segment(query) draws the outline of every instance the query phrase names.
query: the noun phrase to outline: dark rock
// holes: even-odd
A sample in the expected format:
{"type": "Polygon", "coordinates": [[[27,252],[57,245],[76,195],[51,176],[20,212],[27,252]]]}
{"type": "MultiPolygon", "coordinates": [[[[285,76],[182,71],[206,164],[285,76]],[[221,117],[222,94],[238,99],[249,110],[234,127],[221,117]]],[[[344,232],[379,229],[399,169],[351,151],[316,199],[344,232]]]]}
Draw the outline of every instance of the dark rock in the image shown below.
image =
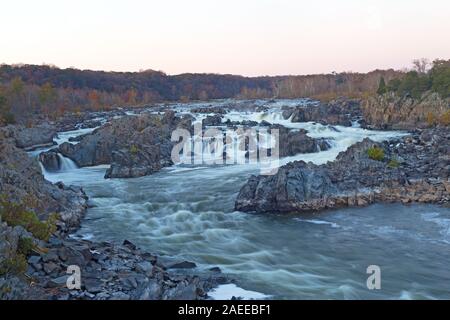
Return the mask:
{"type": "Polygon", "coordinates": [[[442,154],[441,147],[450,151],[450,136],[447,129],[440,128],[426,136],[422,133],[425,140],[429,140],[432,135],[435,142],[426,144],[426,147],[419,145],[417,139],[404,138],[402,143],[377,143],[367,139],[352,146],[337,156],[336,161],[319,166],[301,161],[293,162],[281,167],[275,175],[269,176],[252,176],[241,189],[235,203],[235,210],[253,212],[266,212],[277,213],[314,211],[330,208],[336,208],[346,206],[363,206],[377,201],[388,202],[396,201],[405,202],[424,202],[445,203],[450,200],[450,184],[448,180],[449,174],[445,169],[450,163],[450,159],[442,154]],[[376,160],[369,158],[367,150],[375,146],[384,150],[384,159],[376,160]],[[401,162],[397,161],[399,157],[401,162]]]}
{"type": "Polygon", "coordinates": [[[58,265],[53,262],[47,262],[49,263],[45,263],[43,266],[44,271],[48,274],[50,274],[57,270],[58,269],[59,269],[58,265]]]}
{"type": "Polygon", "coordinates": [[[57,151],[53,150],[43,152],[39,154],[39,160],[42,164],[46,170],[51,172],[54,171],[58,171],[61,167],[61,163],[60,158],[57,151]]]}
{"type": "Polygon", "coordinates": [[[66,275],[52,279],[51,280],[47,282],[46,287],[51,288],[65,287],[67,285],[67,281],[69,277],[68,275],[66,275]]]}
{"type": "Polygon", "coordinates": [[[128,240],[124,240],[123,243],[123,245],[131,249],[131,250],[135,250],[137,249],[136,245],[135,245],[131,242],[128,240]]]}
{"type": "Polygon", "coordinates": [[[89,278],[83,277],[82,280],[82,286],[84,286],[85,290],[93,294],[99,293],[103,291],[102,287],[103,283],[97,278],[89,278]]]}
{"type": "Polygon", "coordinates": [[[56,186],[44,179],[38,161],[30,156],[22,150],[15,147],[13,138],[2,138],[8,134],[7,129],[0,128],[0,194],[8,195],[10,200],[21,203],[28,199],[34,199],[36,211],[44,220],[51,213],[56,212],[60,213],[60,220],[58,224],[60,232],[66,232],[78,225],[86,209],[86,199],[84,194],[56,186]]]}
{"type": "Polygon", "coordinates": [[[16,146],[20,148],[24,148],[28,150],[31,150],[37,147],[49,146],[54,144],[53,140],[56,135],[56,128],[52,126],[44,125],[29,128],[17,126],[15,134],[16,146]]]}
{"type": "Polygon", "coordinates": [[[352,121],[360,118],[362,114],[359,101],[340,98],[329,103],[316,105],[317,106],[299,106],[295,108],[284,108],[282,115],[285,119],[291,118],[292,122],[318,122],[324,124],[348,126],[352,126],[352,121]]]}
{"type": "Polygon", "coordinates": [[[218,126],[222,125],[222,118],[223,116],[219,114],[218,114],[211,116],[207,116],[202,122],[203,126],[218,126]]]}
{"type": "Polygon", "coordinates": [[[130,300],[131,296],[123,292],[115,292],[110,295],[110,300],[130,300]]]}
{"type": "Polygon", "coordinates": [[[183,261],[183,262],[176,263],[170,266],[169,265],[169,269],[190,269],[195,268],[197,267],[195,263],[187,261],[183,261]]]}

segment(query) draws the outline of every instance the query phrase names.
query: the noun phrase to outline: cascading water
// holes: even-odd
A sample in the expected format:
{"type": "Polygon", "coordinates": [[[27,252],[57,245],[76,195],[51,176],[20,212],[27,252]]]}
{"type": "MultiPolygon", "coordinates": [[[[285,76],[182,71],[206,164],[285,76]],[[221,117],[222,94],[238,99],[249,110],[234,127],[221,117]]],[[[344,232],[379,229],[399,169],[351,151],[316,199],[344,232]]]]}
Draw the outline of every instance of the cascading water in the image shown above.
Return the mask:
{"type": "Polygon", "coordinates": [[[60,165],[60,171],[68,171],[73,170],[78,168],[74,161],[68,158],[63,156],[62,154],[58,153],[58,157],[60,165]]]}
{"type": "MultiPolygon", "coordinates": [[[[253,297],[271,297],[285,299],[366,298],[370,299],[415,298],[450,298],[448,287],[450,256],[441,254],[449,251],[450,239],[448,231],[450,214],[448,209],[436,206],[422,205],[379,204],[363,208],[333,210],[316,215],[275,216],[246,214],[234,211],[234,201],[241,187],[251,174],[259,174],[258,167],[249,165],[207,166],[203,164],[195,167],[179,165],[167,168],[153,175],[134,179],[103,179],[105,167],[73,168],[54,174],[44,173],[47,179],[83,186],[94,206],[89,208],[81,229],[73,236],[120,242],[127,238],[149,251],[196,262],[199,268],[218,266],[237,280],[239,286],[253,292],[253,297]],[[380,266],[382,271],[382,290],[368,290],[366,268],[374,264],[380,266]],[[260,292],[266,295],[254,294],[260,292]]],[[[379,141],[401,136],[400,132],[370,131],[355,127],[326,126],[312,123],[296,123],[283,119],[278,105],[274,103],[268,112],[229,112],[224,118],[238,121],[258,119],[280,124],[293,129],[306,129],[311,137],[330,139],[331,149],[282,159],[281,164],[296,160],[310,161],[319,164],[335,159],[338,153],[366,137],[379,141]]],[[[238,295],[242,293],[236,288],[226,287],[238,295]]]]}

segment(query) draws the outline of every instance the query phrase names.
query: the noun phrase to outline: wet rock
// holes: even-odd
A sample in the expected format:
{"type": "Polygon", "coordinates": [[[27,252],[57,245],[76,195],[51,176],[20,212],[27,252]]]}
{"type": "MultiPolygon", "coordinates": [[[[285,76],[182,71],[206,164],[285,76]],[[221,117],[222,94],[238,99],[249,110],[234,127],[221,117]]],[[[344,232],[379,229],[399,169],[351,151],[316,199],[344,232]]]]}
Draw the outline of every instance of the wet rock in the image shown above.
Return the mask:
{"type": "Polygon", "coordinates": [[[153,269],[153,265],[151,262],[147,261],[143,261],[136,264],[136,270],[145,274],[151,274],[151,273],[153,269]]]}
{"type": "Polygon", "coordinates": [[[208,116],[204,119],[202,121],[203,126],[218,126],[222,125],[222,118],[223,116],[219,114],[215,114],[217,115],[209,116],[208,116]]]}
{"type": "Polygon", "coordinates": [[[292,122],[318,122],[322,124],[351,126],[353,121],[361,117],[362,115],[359,101],[340,98],[328,103],[324,103],[314,106],[300,106],[293,108],[284,108],[282,115],[285,119],[291,119],[292,122]]]}
{"type": "Polygon", "coordinates": [[[276,125],[271,125],[269,129],[277,129],[279,133],[279,153],[281,157],[292,156],[302,153],[312,153],[329,149],[329,145],[325,139],[317,139],[309,137],[306,130],[290,130],[283,126],[278,124],[276,125]]]}
{"type": "Polygon", "coordinates": [[[123,243],[123,245],[131,249],[131,250],[135,250],[137,249],[136,245],[131,242],[128,240],[124,240],[123,243]]]}
{"type": "Polygon", "coordinates": [[[163,292],[161,284],[156,280],[152,278],[149,282],[145,283],[142,287],[137,290],[136,291],[133,298],[139,300],[160,300],[163,292]]]}
{"type": "Polygon", "coordinates": [[[180,282],[175,288],[172,288],[168,290],[163,294],[162,299],[165,300],[197,300],[198,298],[197,289],[195,285],[193,284],[188,284],[184,282],[180,282]]]}
{"type": "MultiPolygon", "coordinates": [[[[446,187],[449,183],[449,174],[445,169],[450,163],[448,152],[442,152],[442,148],[450,151],[450,140],[449,129],[440,128],[427,133],[427,137],[433,136],[435,141],[424,146],[420,143],[420,139],[412,139],[407,137],[398,142],[377,143],[368,139],[354,145],[338,155],[335,161],[320,166],[300,161],[293,162],[281,167],[276,175],[270,176],[252,176],[240,191],[235,203],[235,209],[250,212],[264,212],[279,213],[316,211],[328,208],[335,208],[347,206],[364,206],[374,202],[403,202],[448,203],[450,195],[446,187]],[[377,160],[371,159],[368,154],[368,150],[374,147],[383,150],[384,158],[377,160]],[[396,159],[401,157],[402,161],[396,159]]],[[[414,137],[420,137],[415,132],[414,137]]]]}
{"type": "Polygon", "coordinates": [[[195,263],[187,261],[183,261],[183,262],[176,263],[169,266],[168,268],[171,269],[190,269],[195,268],[197,267],[195,263]]]}
{"type": "Polygon", "coordinates": [[[59,170],[61,166],[60,159],[57,152],[55,150],[51,150],[49,151],[40,153],[39,156],[39,160],[47,171],[57,171],[59,170]]]}
{"type": "Polygon", "coordinates": [[[217,107],[209,106],[211,107],[207,107],[195,108],[191,109],[191,112],[196,113],[209,113],[220,114],[224,114],[228,111],[223,107],[217,107]]]}

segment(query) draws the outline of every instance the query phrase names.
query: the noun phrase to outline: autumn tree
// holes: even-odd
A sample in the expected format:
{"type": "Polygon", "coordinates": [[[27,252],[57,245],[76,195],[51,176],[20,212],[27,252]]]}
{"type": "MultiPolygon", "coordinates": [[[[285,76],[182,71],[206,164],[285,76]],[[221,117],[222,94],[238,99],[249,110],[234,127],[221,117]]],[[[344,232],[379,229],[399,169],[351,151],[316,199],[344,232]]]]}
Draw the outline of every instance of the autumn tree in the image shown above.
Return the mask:
{"type": "Polygon", "coordinates": [[[99,96],[97,91],[95,90],[89,91],[88,98],[92,107],[96,109],[98,108],[100,104],[99,101],[99,96]]]}
{"type": "Polygon", "coordinates": [[[22,95],[23,93],[25,84],[21,78],[22,77],[15,77],[11,82],[10,87],[11,95],[18,97],[22,95]]]}
{"type": "Polygon", "coordinates": [[[128,90],[125,95],[125,102],[128,104],[136,104],[137,92],[134,88],[132,88],[128,90]]]}
{"type": "Polygon", "coordinates": [[[56,93],[54,89],[51,84],[47,82],[41,88],[39,92],[39,100],[42,106],[43,105],[50,104],[54,101],[56,97],[56,93]]]}

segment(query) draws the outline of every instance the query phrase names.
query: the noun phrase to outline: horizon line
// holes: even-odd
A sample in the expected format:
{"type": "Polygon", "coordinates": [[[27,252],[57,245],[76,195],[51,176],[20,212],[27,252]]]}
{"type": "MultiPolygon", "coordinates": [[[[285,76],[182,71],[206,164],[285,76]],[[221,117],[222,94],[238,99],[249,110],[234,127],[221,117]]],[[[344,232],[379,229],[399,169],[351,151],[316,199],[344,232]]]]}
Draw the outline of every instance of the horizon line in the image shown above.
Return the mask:
{"type": "MultiPolygon", "coordinates": [[[[247,75],[230,73],[208,72],[186,72],[170,74],[162,70],[158,70],[149,68],[145,69],[140,69],[137,71],[109,70],[101,69],[83,68],[74,66],[62,67],[52,63],[48,63],[44,62],[40,64],[32,63],[25,63],[21,62],[17,63],[9,63],[1,62],[0,66],[9,66],[18,68],[27,66],[46,67],[62,70],[68,70],[89,71],[93,72],[116,73],[132,73],[136,74],[148,72],[162,73],[167,76],[178,76],[190,74],[197,75],[212,75],[233,76],[237,76],[247,78],[265,78],[288,77],[299,77],[325,75],[348,74],[367,74],[378,71],[406,72],[412,70],[412,68],[405,67],[398,69],[393,68],[393,67],[385,69],[378,68],[367,71],[354,71],[350,70],[337,72],[338,71],[333,71],[326,73],[289,74],[267,75],[247,75]]],[[[440,59],[441,58],[437,58],[429,62],[440,59]]]]}

